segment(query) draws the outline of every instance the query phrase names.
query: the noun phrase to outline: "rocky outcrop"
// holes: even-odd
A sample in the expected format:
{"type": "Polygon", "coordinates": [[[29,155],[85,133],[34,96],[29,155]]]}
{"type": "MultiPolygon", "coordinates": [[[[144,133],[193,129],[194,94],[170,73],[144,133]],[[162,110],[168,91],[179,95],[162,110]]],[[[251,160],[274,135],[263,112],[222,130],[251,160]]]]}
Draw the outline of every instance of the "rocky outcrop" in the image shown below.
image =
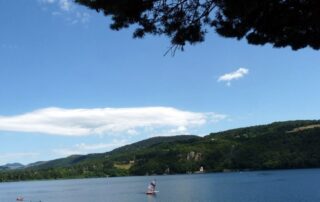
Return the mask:
{"type": "Polygon", "coordinates": [[[203,155],[199,152],[190,151],[187,155],[187,159],[186,157],[187,160],[192,160],[197,161],[201,160],[202,156],[203,155]]]}

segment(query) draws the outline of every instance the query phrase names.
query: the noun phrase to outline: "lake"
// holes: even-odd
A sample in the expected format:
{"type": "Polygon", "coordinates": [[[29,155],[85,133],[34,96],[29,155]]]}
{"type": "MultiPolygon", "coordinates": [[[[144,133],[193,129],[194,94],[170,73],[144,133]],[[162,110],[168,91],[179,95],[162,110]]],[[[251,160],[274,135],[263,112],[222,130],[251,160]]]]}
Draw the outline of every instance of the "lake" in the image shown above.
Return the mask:
{"type": "Polygon", "coordinates": [[[0,202],[15,202],[17,197],[22,195],[27,202],[63,202],[123,202],[127,201],[140,202],[246,202],[311,202],[320,201],[320,169],[302,169],[300,170],[262,171],[252,172],[220,173],[206,174],[184,175],[150,176],[136,177],[123,177],[90,179],[39,181],[0,183],[0,202]],[[156,179],[159,192],[156,196],[148,196],[144,194],[149,181],[156,179]]]}

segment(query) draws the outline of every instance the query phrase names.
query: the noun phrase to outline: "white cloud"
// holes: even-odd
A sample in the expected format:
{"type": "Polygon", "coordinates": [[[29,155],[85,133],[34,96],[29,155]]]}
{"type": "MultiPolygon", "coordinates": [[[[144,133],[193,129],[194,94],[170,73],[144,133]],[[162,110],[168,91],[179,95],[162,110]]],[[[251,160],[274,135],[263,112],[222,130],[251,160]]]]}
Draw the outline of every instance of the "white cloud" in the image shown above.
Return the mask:
{"type": "Polygon", "coordinates": [[[58,155],[61,156],[68,156],[76,154],[82,154],[97,153],[111,151],[111,150],[122,146],[127,144],[129,143],[125,140],[114,140],[110,143],[106,143],[90,144],[83,143],[77,144],[70,148],[64,148],[54,149],[53,152],[58,155]]]}
{"type": "Polygon", "coordinates": [[[72,23],[71,24],[83,23],[84,24],[88,22],[89,22],[90,18],[90,15],[88,13],[84,12],[76,12],[74,16],[74,18],[69,18],[68,21],[72,23]]]}
{"type": "Polygon", "coordinates": [[[70,11],[72,4],[70,0],[60,0],[59,2],[59,6],[61,10],[68,11],[70,11]]]}
{"type": "Polygon", "coordinates": [[[158,129],[167,129],[169,130],[179,128],[185,130],[189,128],[201,126],[209,122],[216,122],[224,119],[227,115],[212,113],[202,113],[179,110],[171,107],[142,107],[138,108],[105,108],[83,109],[45,108],[23,114],[12,116],[0,116],[0,131],[30,132],[56,135],[75,136],[81,136],[97,134],[137,134],[139,130],[145,130],[149,128],[158,129]]]}
{"type": "Polygon", "coordinates": [[[209,113],[211,112],[207,113],[205,113],[205,114],[207,118],[207,120],[208,120],[213,123],[216,123],[223,120],[227,118],[227,115],[223,114],[211,113],[213,112],[209,113]]]}
{"type": "Polygon", "coordinates": [[[73,5],[71,1],[72,0],[38,0],[40,3],[45,4],[54,5],[52,4],[57,4],[59,8],[60,9],[64,11],[70,11],[73,5]]]}
{"type": "Polygon", "coordinates": [[[68,23],[72,24],[76,24],[80,23],[85,24],[89,22],[90,20],[90,15],[88,12],[84,11],[81,7],[76,5],[72,0],[38,0],[40,3],[46,7],[49,6],[53,9],[49,12],[51,12],[52,16],[64,18],[68,23]]]}
{"type": "Polygon", "coordinates": [[[218,78],[218,82],[224,81],[222,82],[227,82],[228,87],[229,86],[231,85],[231,81],[234,80],[239,79],[243,77],[249,73],[249,70],[245,68],[239,68],[239,69],[233,72],[229,73],[223,75],[218,78]]]}

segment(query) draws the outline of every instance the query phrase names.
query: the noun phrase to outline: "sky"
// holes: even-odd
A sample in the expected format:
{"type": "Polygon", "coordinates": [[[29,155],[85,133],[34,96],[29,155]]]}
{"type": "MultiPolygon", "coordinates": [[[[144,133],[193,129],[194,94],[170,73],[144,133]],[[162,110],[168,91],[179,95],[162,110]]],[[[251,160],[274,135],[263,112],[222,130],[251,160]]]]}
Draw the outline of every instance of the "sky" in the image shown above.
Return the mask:
{"type": "Polygon", "coordinates": [[[0,0],[0,160],[0,164],[19,162],[24,164],[64,157],[74,154],[85,154],[109,151],[117,147],[155,136],[164,136],[184,134],[206,135],[210,133],[234,128],[265,124],[277,121],[308,119],[320,119],[320,98],[319,89],[320,61],[319,52],[309,48],[293,51],[289,48],[276,49],[269,45],[261,46],[248,45],[245,40],[227,39],[219,36],[213,31],[209,32],[204,43],[193,46],[187,45],[183,52],[179,51],[174,55],[164,55],[170,46],[170,39],[160,36],[147,36],[143,39],[132,39],[132,28],[116,32],[109,29],[110,19],[97,12],[75,4],[69,0],[0,0]]]}

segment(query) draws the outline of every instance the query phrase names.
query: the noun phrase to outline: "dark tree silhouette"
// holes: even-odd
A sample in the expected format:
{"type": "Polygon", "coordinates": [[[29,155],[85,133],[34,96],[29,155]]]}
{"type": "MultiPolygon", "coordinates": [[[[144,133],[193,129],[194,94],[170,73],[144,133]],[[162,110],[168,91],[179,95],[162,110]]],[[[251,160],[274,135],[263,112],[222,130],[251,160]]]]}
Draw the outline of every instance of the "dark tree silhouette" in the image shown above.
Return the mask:
{"type": "Polygon", "coordinates": [[[315,49],[320,49],[320,0],[74,0],[78,3],[101,12],[112,18],[111,29],[116,30],[129,27],[131,25],[137,25],[133,35],[134,37],[141,38],[146,34],[161,35],[165,35],[171,38],[172,49],[182,48],[187,43],[192,44],[203,41],[208,29],[213,28],[220,36],[237,38],[239,40],[243,38],[247,39],[248,43],[258,45],[269,43],[276,47],[284,47],[289,46],[294,50],[309,46],[315,49]]]}

